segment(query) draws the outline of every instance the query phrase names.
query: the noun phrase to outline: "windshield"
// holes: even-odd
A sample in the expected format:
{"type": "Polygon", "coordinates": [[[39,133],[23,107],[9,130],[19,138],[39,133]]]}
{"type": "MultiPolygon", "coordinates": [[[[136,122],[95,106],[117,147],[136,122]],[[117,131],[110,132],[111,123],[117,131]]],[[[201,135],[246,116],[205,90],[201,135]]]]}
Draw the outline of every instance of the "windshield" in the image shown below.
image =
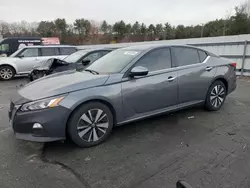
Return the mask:
{"type": "Polygon", "coordinates": [[[86,54],[87,54],[87,51],[86,51],[80,50],[82,51],[78,51],[68,56],[63,60],[70,63],[75,63],[80,59],[86,54]]]}
{"type": "Polygon", "coordinates": [[[9,56],[11,57],[15,57],[19,52],[23,50],[23,48],[21,48],[19,49],[11,55],[9,56]]]}
{"type": "Polygon", "coordinates": [[[128,50],[124,49],[120,49],[112,52],[94,62],[93,64],[88,67],[89,70],[93,70],[99,73],[109,73],[109,74],[113,73],[117,73],[119,72],[123,69],[136,57],[142,52],[140,51],[128,50]]]}

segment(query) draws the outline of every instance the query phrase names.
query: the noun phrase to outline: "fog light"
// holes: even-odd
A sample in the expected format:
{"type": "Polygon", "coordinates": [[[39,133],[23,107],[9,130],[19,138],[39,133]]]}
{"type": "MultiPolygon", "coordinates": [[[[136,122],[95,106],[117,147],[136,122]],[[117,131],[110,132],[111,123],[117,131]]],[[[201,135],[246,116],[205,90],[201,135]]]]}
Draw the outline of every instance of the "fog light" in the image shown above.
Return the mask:
{"type": "Polygon", "coordinates": [[[33,128],[34,129],[43,129],[43,126],[42,125],[38,123],[34,123],[33,128]]]}

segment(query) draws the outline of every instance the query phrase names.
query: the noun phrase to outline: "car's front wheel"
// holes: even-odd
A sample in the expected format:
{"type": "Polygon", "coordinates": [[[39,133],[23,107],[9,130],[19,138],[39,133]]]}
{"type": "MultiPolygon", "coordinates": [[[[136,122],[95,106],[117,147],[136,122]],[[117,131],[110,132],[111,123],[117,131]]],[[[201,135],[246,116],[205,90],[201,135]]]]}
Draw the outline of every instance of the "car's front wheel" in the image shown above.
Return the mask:
{"type": "Polygon", "coordinates": [[[68,127],[67,130],[70,137],[74,143],[81,147],[89,147],[97,145],[105,141],[108,137],[112,131],[113,127],[113,115],[110,109],[105,105],[99,102],[91,102],[84,104],[77,109],[72,115],[68,123],[68,127]]]}
{"type": "Polygon", "coordinates": [[[215,111],[220,109],[224,102],[226,98],[227,94],[227,90],[225,85],[222,81],[218,80],[219,81],[215,81],[210,87],[208,91],[205,103],[205,108],[210,111],[215,111]]]}
{"type": "Polygon", "coordinates": [[[0,79],[3,80],[11,80],[15,75],[15,71],[12,67],[8,66],[1,66],[0,69],[0,79]]]}

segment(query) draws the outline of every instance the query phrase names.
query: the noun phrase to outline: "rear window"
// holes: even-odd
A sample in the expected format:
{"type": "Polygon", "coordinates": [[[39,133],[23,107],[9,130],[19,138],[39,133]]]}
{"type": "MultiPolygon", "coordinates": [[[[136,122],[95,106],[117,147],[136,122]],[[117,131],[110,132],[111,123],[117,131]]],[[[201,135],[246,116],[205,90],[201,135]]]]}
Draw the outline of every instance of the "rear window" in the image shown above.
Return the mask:
{"type": "Polygon", "coordinates": [[[53,56],[58,55],[57,49],[55,48],[49,47],[51,48],[41,48],[41,55],[44,56],[53,56]]]}
{"type": "Polygon", "coordinates": [[[77,51],[75,50],[77,49],[70,47],[67,47],[63,48],[59,48],[60,50],[60,54],[63,55],[69,55],[77,51]]]}
{"type": "Polygon", "coordinates": [[[206,52],[198,50],[200,51],[198,51],[200,60],[202,63],[207,57],[207,56],[206,52]]]}
{"type": "Polygon", "coordinates": [[[175,57],[177,61],[178,66],[183,66],[195,64],[200,63],[200,57],[199,59],[198,51],[196,49],[184,47],[174,47],[173,49],[175,57]]]}

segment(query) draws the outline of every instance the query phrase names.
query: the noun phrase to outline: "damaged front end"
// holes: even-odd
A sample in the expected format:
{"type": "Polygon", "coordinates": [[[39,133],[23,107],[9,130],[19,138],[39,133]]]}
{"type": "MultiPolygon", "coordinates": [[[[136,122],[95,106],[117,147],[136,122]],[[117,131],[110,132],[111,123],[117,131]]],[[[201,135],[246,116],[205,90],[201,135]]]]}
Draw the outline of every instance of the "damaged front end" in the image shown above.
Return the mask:
{"type": "Polygon", "coordinates": [[[46,60],[41,62],[33,67],[33,68],[30,74],[29,75],[29,80],[32,81],[33,81],[40,78],[57,72],[60,72],[65,71],[70,69],[68,68],[72,66],[69,66],[70,63],[64,61],[59,59],[53,58],[50,59],[46,60]]]}

